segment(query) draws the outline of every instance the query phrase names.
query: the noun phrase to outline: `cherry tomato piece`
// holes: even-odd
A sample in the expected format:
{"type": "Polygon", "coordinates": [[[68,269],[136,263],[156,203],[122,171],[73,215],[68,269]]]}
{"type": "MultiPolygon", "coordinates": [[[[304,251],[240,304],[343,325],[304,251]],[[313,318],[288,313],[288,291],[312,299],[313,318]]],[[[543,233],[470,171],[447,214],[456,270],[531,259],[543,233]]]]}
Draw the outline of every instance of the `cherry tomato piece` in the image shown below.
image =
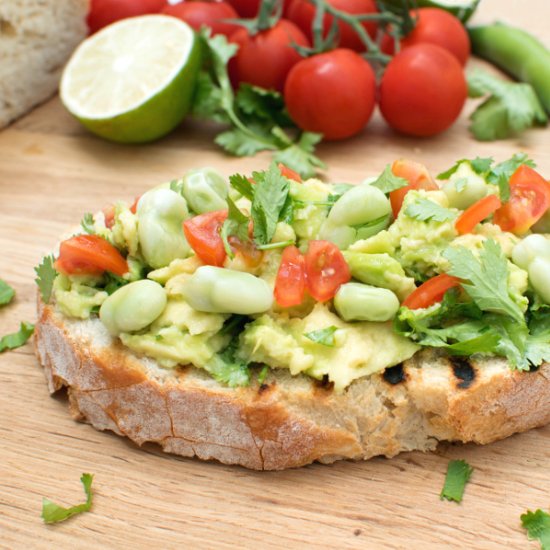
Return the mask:
{"type": "Polygon", "coordinates": [[[226,19],[236,19],[239,17],[236,11],[229,3],[223,2],[191,1],[186,1],[178,4],[166,6],[162,11],[163,14],[172,16],[182,20],[189,24],[192,28],[198,31],[204,25],[211,27],[213,35],[222,34],[229,38],[233,33],[242,28],[241,26],[225,22],[226,19]]]}
{"type": "Polygon", "coordinates": [[[274,292],[275,299],[278,304],[283,307],[291,307],[301,304],[303,300],[306,287],[305,259],[296,246],[288,246],[283,252],[280,266],[276,278],[274,292]]]}
{"type": "Polygon", "coordinates": [[[104,215],[105,222],[105,226],[110,229],[113,227],[115,219],[115,206],[111,204],[102,209],[102,211],[104,215]]]}
{"type": "Polygon", "coordinates": [[[460,279],[446,274],[440,274],[430,279],[421,285],[415,290],[403,301],[402,305],[411,309],[421,309],[429,307],[434,304],[442,301],[445,293],[452,288],[460,286],[460,279]]]}
{"type": "MultiPolygon", "coordinates": [[[[470,41],[468,35],[460,20],[447,11],[437,8],[422,8],[411,11],[411,17],[417,17],[417,21],[413,30],[401,40],[400,46],[402,50],[417,44],[429,43],[442,47],[455,56],[461,65],[465,65],[470,55],[470,41]]],[[[393,55],[395,42],[393,38],[386,34],[383,39],[381,47],[384,52],[393,55]]]]}
{"type": "Polygon", "coordinates": [[[335,140],[347,138],[360,132],[370,119],[375,105],[375,75],[370,65],[358,54],[348,49],[337,49],[304,59],[295,65],[289,73],[284,90],[285,103],[291,117],[302,130],[322,133],[327,140],[335,140]]]}
{"type": "Polygon", "coordinates": [[[99,274],[108,271],[117,275],[121,276],[128,272],[128,265],[126,261],[119,251],[112,245],[104,239],[96,235],[77,235],[64,241],[60,244],[59,255],[54,267],[60,272],[66,274],[99,274]]]}
{"type": "Polygon", "coordinates": [[[521,165],[510,178],[510,200],[496,211],[493,218],[494,223],[498,225],[505,231],[509,231],[518,234],[524,234],[543,216],[550,206],[550,184],[536,171],[526,165],[521,165]]]}
{"type": "Polygon", "coordinates": [[[422,137],[432,136],[446,130],[459,116],[467,97],[467,86],[462,67],[455,57],[443,48],[432,44],[418,44],[405,49],[396,55],[387,66],[380,85],[380,110],[387,123],[396,130],[408,135],[422,137]]]}
{"type": "Polygon", "coordinates": [[[458,218],[455,223],[455,227],[458,234],[463,235],[472,232],[477,225],[492,214],[501,207],[502,204],[499,198],[495,195],[488,195],[475,203],[465,210],[458,218]]]}
{"type": "MultiPolygon", "coordinates": [[[[312,26],[315,15],[315,5],[307,0],[293,0],[289,6],[288,11],[288,18],[294,22],[301,29],[311,42],[313,42],[312,30],[312,26]]],[[[343,12],[355,15],[362,14],[372,14],[377,13],[376,1],[372,0],[328,0],[328,3],[333,7],[343,12]]],[[[338,47],[352,49],[359,52],[365,51],[365,46],[361,39],[351,26],[343,21],[338,21],[339,37],[337,44],[338,47]]],[[[365,21],[361,24],[371,38],[375,38],[377,31],[377,25],[375,21],[365,21]]],[[[323,20],[323,37],[327,36],[333,22],[333,16],[326,14],[323,20]]]]}
{"type": "Polygon", "coordinates": [[[394,161],[392,165],[392,173],[396,176],[406,179],[409,183],[409,185],[391,192],[389,196],[394,217],[397,218],[402,206],[406,194],[411,190],[416,190],[420,189],[429,190],[436,190],[439,188],[430,175],[426,167],[422,164],[404,159],[394,161]]]}
{"type": "Polygon", "coordinates": [[[279,162],[278,167],[282,176],[300,183],[302,182],[302,179],[300,175],[296,172],[279,162]]]}
{"type": "Polygon", "coordinates": [[[228,215],[227,210],[221,210],[206,213],[193,217],[183,222],[183,230],[186,238],[189,244],[196,254],[205,264],[220,267],[222,267],[226,257],[226,253],[220,233],[221,228],[228,215]]]}
{"type": "Polygon", "coordinates": [[[119,20],[135,16],[150,14],[159,13],[166,4],[165,0],[92,0],[87,18],[87,23],[91,34],[112,23],[119,20]]]}
{"type": "Polygon", "coordinates": [[[339,287],[343,284],[349,282],[351,275],[349,267],[342,253],[335,244],[327,241],[314,240],[309,242],[308,250],[305,256],[306,283],[307,289],[313,298],[320,302],[326,301],[334,297],[339,287]]]}
{"type": "MultiPolygon", "coordinates": [[[[241,256],[246,266],[252,269],[259,266],[263,258],[263,252],[257,249],[252,240],[250,240],[243,242],[237,237],[232,235],[227,238],[232,250],[236,256],[241,256]]],[[[252,229],[249,227],[249,236],[252,237],[252,229]]]]}
{"type": "Polygon", "coordinates": [[[251,36],[246,28],[242,27],[231,36],[231,41],[239,46],[237,53],[229,62],[229,70],[232,82],[236,87],[239,82],[246,82],[260,87],[282,91],[288,74],[292,67],[302,59],[300,55],[293,47],[293,43],[303,46],[309,46],[309,41],[299,28],[291,22],[281,18],[275,26],[251,36]]]}

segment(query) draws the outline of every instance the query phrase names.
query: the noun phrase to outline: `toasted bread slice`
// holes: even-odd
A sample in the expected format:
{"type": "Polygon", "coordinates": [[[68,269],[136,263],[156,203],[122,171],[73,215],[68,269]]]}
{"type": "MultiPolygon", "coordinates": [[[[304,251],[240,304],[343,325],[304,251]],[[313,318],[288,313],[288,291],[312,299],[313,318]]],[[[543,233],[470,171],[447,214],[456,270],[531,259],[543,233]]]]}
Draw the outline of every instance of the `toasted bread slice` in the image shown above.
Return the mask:
{"type": "Polygon", "coordinates": [[[98,319],[83,321],[69,319],[58,313],[53,305],[45,305],[39,300],[39,315],[35,335],[36,352],[45,372],[51,393],[67,386],[73,417],[90,423],[99,430],[109,430],[128,437],[136,443],[156,442],[167,452],[261,470],[278,470],[305,465],[315,461],[330,463],[340,459],[366,459],[378,455],[391,457],[403,451],[433,449],[443,440],[485,444],[550,422],[550,364],[545,364],[533,372],[511,371],[505,360],[495,358],[471,361],[447,357],[432,350],[424,350],[405,363],[379,374],[356,380],[341,394],[305,376],[291,377],[286,369],[272,370],[264,384],[234,389],[221,386],[204,371],[191,367],[171,370],[159,367],[155,360],[137,356],[112,338],[98,319]]]}

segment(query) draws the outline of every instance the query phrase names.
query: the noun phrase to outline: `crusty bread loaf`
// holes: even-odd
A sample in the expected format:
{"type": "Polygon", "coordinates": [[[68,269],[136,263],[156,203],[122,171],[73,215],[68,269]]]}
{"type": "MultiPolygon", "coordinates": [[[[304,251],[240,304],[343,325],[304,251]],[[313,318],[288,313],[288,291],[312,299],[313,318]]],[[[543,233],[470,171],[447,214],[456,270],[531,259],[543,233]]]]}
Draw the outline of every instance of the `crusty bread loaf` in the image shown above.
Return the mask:
{"type": "Polygon", "coordinates": [[[430,350],[424,350],[402,365],[389,369],[383,374],[357,380],[343,393],[337,395],[331,388],[303,376],[291,377],[285,369],[272,371],[263,385],[234,389],[223,387],[201,370],[190,367],[172,370],[160,368],[154,360],[136,356],[110,337],[99,320],[76,321],[64,317],[51,305],[46,306],[39,300],[35,339],[37,355],[44,368],[51,393],[67,386],[73,416],[101,430],[107,429],[128,437],[138,444],[155,441],[167,452],[245,466],[254,469],[275,470],[300,466],[316,461],[330,463],[340,459],[366,459],[376,455],[392,456],[407,450],[432,450],[441,440],[486,443],[550,422],[550,365],[546,364],[533,372],[511,371],[503,359],[476,361],[449,358],[430,350]]]}
{"type": "Polygon", "coordinates": [[[85,20],[88,10],[88,0],[0,0],[0,128],[51,96],[57,88],[63,66],[78,43],[86,37],[87,29],[85,20]]]}

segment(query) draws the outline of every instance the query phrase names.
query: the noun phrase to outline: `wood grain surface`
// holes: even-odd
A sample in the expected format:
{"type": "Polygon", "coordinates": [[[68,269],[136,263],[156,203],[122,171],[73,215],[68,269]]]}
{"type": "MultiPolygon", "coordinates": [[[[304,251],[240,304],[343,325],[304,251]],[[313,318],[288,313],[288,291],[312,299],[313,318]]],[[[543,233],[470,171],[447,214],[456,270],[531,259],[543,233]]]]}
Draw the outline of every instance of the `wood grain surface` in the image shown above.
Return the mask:
{"type": "MultiPolygon", "coordinates": [[[[258,548],[300,548],[435,549],[444,548],[505,549],[537,548],[527,541],[518,517],[528,508],[550,508],[550,425],[485,447],[444,444],[433,454],[407,453],[393,459],[375,459],[362,463],[341,462],[330,466],[314,465],[298,470],[264,473],[165,455],[152,445],[140,449],[122,438],[73,421],[68,413],[66,398],[49,396],[45,381],[30,344],[0,357],[0,548],[258,548]],[[66,505],[84,500],[79,478],[82,472],[95,473],[93,511],[52,527],[43,524],[39,514],[43,495],[66,505]],[[447,463],[452,458],[464,458],[476,469],[461,505],[439,500],[447,463]]],[[[68,226],[77,224],[85,211],[95,211],[115,198],[131,199],[152,185],[177,176],[192,167],[212,165],[227,174],[265,167],[267,156],[241,160],[224,156],[212,143],[213,129],[186,122],[177,132],[155,144],[142,147],[115,146],[86,134],[54,99],[0,133],[0,276],[18,290],[15,302],[0,312],[0,335],[16,330],[20,320],[34,320],[34,267],[68,226]]],[[[465,118],[438,139],[417,141],[394,135],[377,116],[361,136],[343,143],[324,145],[319,150],[334,180],[356,182],[379,171],[396,157],[406,156],[423,161],[434,171],[446,168],[457,158],[493,155],[499,161],[522,149],[534,157],[543,173],[550,175],[550,130],[535,130],[518,140],[481,144],[469,138],[465,118]]],[[[483,0],[477,20],[505,19],[527,28],[545,40],[550,8],[546,0],[483,0]]]]}

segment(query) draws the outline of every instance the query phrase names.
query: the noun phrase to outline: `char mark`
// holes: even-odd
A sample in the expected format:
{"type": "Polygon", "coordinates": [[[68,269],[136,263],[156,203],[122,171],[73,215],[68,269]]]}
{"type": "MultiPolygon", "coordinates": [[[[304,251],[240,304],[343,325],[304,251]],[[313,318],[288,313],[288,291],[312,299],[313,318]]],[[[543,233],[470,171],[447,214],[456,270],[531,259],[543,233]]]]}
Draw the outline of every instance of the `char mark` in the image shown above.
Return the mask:
{"type": "Polygon", "coordinates": [[[403,363],[398,364],[398,365],[385,369],[383,373],[383,377],[385,381],[392,385],[396,385],[400,383],[405,381],[406,377],[403,366],[403,363]]]}
{"type": "Polygon", "coordinates": [[[457,388],[462,389],[466,389],[471,386],[475,379],[476,373],[473,367],[467,359],[461,357],[451,356],[450,359],[454,375],[459,381],[457,383],[457,388]]]}

